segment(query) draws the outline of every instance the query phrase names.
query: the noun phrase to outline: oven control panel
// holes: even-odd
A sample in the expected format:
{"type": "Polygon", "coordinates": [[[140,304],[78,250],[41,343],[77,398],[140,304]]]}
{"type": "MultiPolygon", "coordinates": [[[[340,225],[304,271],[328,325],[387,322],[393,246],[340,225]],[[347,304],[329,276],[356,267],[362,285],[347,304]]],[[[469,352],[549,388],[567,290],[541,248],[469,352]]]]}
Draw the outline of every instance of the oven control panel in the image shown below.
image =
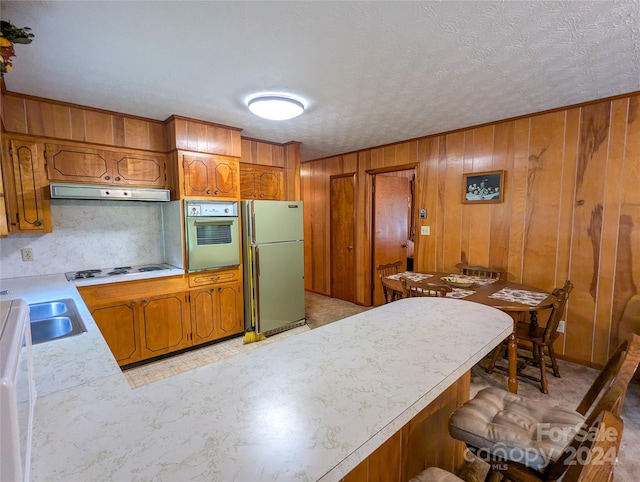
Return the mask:
{"type": "Polygon", "coordinates": [[[185,201],[186,217],[217,217],[226,216],[237,217],[238,213],[237,202],[230,201],[208,202],[203,202],[185,201]]]}

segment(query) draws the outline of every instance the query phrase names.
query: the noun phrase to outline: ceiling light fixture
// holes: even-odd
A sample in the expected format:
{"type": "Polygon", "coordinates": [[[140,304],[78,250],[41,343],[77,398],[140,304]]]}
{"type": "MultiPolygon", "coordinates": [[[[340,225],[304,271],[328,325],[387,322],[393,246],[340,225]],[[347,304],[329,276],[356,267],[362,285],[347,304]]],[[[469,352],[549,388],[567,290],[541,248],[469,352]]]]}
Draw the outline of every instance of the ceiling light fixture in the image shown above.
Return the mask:
{"type": "Polygon", "coordinates": [[[287,120],[301,115],[304,111],[304,105],[299,101],[288,97],[272,95],[266,95],[253,98],[248,103],[248,107],[251,112],[266,119],[273,120],[287,120]]]}

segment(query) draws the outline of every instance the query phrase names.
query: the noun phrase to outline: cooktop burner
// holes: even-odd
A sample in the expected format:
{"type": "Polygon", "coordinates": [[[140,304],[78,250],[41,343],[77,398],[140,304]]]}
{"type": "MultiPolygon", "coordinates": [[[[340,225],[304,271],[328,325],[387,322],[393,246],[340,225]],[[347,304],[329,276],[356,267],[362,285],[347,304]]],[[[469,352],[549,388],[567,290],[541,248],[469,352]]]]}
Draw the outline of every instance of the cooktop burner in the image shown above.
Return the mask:
{"type": "Polygon", "coordinates": [[[173,268],[172,266],[162,264],[160,265],[121,266],[112,268],[84,270],[64,273],[68,281],[98,278],[109,277],[123,275],[166,270],[173,268]]]}

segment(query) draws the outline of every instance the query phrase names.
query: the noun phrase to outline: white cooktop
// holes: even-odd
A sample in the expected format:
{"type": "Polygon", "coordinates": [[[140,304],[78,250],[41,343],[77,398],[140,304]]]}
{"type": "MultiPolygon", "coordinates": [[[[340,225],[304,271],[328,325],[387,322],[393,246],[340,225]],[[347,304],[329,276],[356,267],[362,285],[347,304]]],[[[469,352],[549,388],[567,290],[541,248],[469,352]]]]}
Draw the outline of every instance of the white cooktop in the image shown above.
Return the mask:
{"type": "Polygon", "coordinates": [[[161,264],[153,264],[130,266],[123,266],[108,268],[82,270],[78,271],[66,272],[65,277],[77,286],[83,286],[106,283],[169,276],[183,274],[184,270],[168,264],[163,263],[161,264]]]}

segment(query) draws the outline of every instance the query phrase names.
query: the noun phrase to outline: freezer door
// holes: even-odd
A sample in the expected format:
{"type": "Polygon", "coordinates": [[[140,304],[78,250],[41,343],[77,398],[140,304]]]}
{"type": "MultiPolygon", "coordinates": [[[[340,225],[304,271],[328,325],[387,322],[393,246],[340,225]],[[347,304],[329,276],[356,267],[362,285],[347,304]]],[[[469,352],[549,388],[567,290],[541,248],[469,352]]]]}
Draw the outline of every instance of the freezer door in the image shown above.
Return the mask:
{"type": "Polygon", "coordinates": [[[254,246],[253,251],[256,279],[256,306],[257,310],[256,323],[257,332],[260,333],[279,328],[290,323],[304,319],[305,315],[304,296],[304,267],[303,242],[297,241],[254,246]]]}
{"type": "Polygon", "coordinates": [[[303,206],[301,201],[250,201],[251,220],[252,244],[259,244],[303,239],[303,206]]]}

